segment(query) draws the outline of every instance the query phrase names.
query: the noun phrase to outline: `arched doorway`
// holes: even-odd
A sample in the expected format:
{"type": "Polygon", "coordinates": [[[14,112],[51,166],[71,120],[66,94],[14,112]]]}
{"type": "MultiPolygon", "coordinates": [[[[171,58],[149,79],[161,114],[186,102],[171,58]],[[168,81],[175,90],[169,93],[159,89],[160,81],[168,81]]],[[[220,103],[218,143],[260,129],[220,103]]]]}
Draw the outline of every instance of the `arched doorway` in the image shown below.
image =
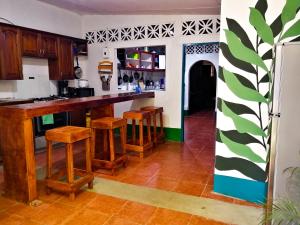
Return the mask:
{"type": "Polygon", "coordinates": [[[188,110],[190,114],[204,110],[211,110],[215,109],[216,95],[216,69],[214,65],[210,61],[204,60],[200,60],[193,65],[190,69],[189,74],[189,91],[188,110]]]}

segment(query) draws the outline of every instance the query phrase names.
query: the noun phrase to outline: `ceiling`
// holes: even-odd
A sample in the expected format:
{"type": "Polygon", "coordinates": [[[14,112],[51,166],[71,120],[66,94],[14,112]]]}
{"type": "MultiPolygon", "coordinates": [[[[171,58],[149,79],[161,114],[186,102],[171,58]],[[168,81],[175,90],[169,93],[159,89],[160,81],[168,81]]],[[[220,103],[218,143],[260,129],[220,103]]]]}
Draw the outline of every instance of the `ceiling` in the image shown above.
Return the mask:
{"type": "Polygon", "coordinates": [[[220,10],[221,0],[37,0],[49,4],[75,12],[81,15],[89,15],[93,14],[106,15],[143,15],[141,14],[155,15],[188,14],[213,15],[220,14],[220,10]]]}

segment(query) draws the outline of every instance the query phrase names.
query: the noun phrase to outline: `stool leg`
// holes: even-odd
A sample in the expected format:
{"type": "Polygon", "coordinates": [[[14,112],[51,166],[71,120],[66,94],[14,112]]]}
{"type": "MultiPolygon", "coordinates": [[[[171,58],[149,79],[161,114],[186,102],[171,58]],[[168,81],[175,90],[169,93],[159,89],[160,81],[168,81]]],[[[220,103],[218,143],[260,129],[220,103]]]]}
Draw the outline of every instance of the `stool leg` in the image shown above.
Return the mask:
{"type": "Polygon", "coordinates": [[[108,159],[108,146],[107,142],[108,142],[107,130],[101,130],[103,134],[103,147],[104,159],[108,159]]]}
{"type": "Polygon", "coordinates": [[[149,145],[151,142],[151,117],[150,117],[148,118],[147,119],[147,127],[148,141],[149,145]]]}
{"type": "MultiPolygon", "coordinates": [[[[89,174],[90,173],[92,172],[91,163],[91,138],[89,138],[85,140],[86,150],[86,170],[89,174]]],[[[88,188],[91,189],[93,188],[93,181],[92,181],[88,183],[88,188]]]]}
{"type": "Polygon", "coordinates": [[[91,132],[91,160],[94,159],[95,159],[95,140],[96,140],[95,138],[96,130],[93,128],[91,132]]]}
{"type": "MultiPolygon", "coordinates": [[[[120,126],[120,137],[121,141],[122,155],[125,156],[126,154],[126,138],[125,134],[126,126],[122,126],[121,128],[120,126]]],[[[125,168],[126,166],[126,160],[125,158],[123,165],[125,168]]]]}
{"type": "Polygon", "coordinates": [[[164,135],[164,131],[163,128],[164,130],[163,119],[163,114],[161,113],[159,114],[160,120],[160,136],[163,137],[164,135]]]}
{"type": "MultiPolygon", "coordinates": [[[[110,155],[110,161],[113,162],[114,162],[115,158],[115,153],[114,140],[114,136],[113,129],[109,129],[109,139],[110,155]]],[[[112,175],[114,175],[114,166],[112,169],[112,175]]]]}
{"type": "Polygon", "coordinates": [[[133,144],[136,144],[136,122],[134,118],[132,121],[132,140],[133,144]]]}
{"type": "MultiPolygon", "coordinates": [[[[142,146],[144,145],[143,140],[143,120],[141,120],[143,119],[139,120],[139,145],[142,146]]],[[[140,158],[143,158],[143,152],[140,152],[140,158]]]]}
{"type": "MultiPolygon", "coordinates": [[[[67,181],[70,185],[71,184],[74,182],[74,178],[73,161],[73,145],[68,143],[66,146],[66,150],[67,172],[67,181]]],[[[76,199],[75,198],[75,193],[73,192],[69,194],[69,198],[72,200],[76,199]]]]}
{"type": "Polygon", "coordinates": [[[157,144],[157,129],[156,116],[157,116],[155,112],[153,115],[153,124],[154,128],[152,129],[154,129],[153,134],[153,140],[154,144],[157,144]]]}
{"type": "Polygon", "coordinates": [[[52,174],[52,141],[47,141],[47,178],[51,178],[52,174]]]}
{"type": "MultiPolygon", "coordinates": [[[[52,141],[48,141],[47,139],[47,178],[50,179],[52,175],[52,141]]],[[[51,189],[48,187],[46,187],[46,193],[49,194],[51,193],[51,189]]]]}
{"type": "Polygon", "coordinates": [[[120,126],[120,134],[121,142],[122,154],[125,155],[126,153],[126,146],[125,148],[126,140],[126,126],[122,126],[121,128],[120,126]]]}

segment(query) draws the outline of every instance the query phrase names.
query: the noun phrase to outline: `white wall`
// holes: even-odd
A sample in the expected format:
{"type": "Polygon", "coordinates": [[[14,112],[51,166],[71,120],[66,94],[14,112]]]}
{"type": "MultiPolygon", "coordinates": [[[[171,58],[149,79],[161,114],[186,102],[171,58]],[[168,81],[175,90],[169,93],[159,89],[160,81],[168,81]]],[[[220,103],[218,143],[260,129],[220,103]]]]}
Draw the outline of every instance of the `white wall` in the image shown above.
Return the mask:
{"type": "Polygon", "coordinates": [[[218,76],[219,70],[218,72],[219,58],[219,54],[217,53],[207,53],[199,54],[193,53],[195,54],[186,54],[185,76],[185,87],[184,106],[184,110],[188,110],[189,108],[189,82],[190,70],[193,65],[197,62],[202,60],[206,60],[212,63],[215,67],[217,74],[217,78],[218,76]]]}
{"type": "MultiPolygon", "coordinates": [[[[81,38],[82,37],[81,26],[81,16],[72,12],[49,5],[35,0],[0,0],[0,16],[11,21],[16,25],[27,27],[50,32],[81,38]]],[[[38,59],[23,59],[23,73],[27,75],[38,75],[49,76],[47,61],[38,59]]],[[[18,88],[17,81],[4,81],[0,80],[0,98],[9,97],[20,97],[18,94],[18,88]]],[[[50,83],[53,93],[57,92],[53,86],[53,83],[50,83]]],[[[2,19],[0,22],[4,22],[2,19]]]]}
{"type": "MultiPolygon", "coordinates": [[[[180,128],[181,124],[181,97],[182,75],[182,58],[183,44],[191,43],[214,42],[219,42],[219,34],[183,36],[181,34],[181,21],[207,18],[211,16],[194,16],[172,16],[146,15],[142,16],[132,15],[130,16],[83,16],[83,32],[85,32],[109,28],[117,28],[129,26],[168,23],[175,23],[175,36],[170,38],[125,41],[121,41],[114,43],[99,44],[97,43],[89,45],[89,59],[87,63],[87,72],[90,86],[95,88],[96,95],[97,94],[113,93],[118,92],[117,87],[117,74],[116,61],[114,61],[114,74],[111,83],[111,92],[103,92],[101,89],[101,82],[97,70],[98,62],[102,60],[102,50],[106,45],[110,50],[110,59],[115,60],[116,49],[121,48],[156,45],[166,45],[166,77],[165,81],[166,85],[166,91],[155,91],[155,100],[146,100],[134,101],[135,105],[128,103],[117,104],[115,109],[116,115],[120,115],[124,111],[133,108],[139,107],[143,104],[152,104],[164,107],[165,115],[165,127],[180,128]]],[[[219,18],[215,16],[210,17],[213,18],[219,18]]]]}

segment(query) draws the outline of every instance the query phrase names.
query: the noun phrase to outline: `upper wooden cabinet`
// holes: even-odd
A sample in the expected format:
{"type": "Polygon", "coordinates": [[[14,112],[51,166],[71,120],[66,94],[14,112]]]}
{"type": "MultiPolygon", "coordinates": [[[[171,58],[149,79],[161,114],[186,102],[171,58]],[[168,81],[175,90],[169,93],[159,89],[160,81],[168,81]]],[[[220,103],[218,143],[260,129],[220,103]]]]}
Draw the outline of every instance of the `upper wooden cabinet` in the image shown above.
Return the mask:
{"type": "Polygon", "coordinates": [[[18,80],[23,79],[22,70],[21,52],[20,41],[20,30],[17,28],[6,26],[0,25],[0,79],[3,80],[18,80]]]}
{"type": "Polygon", "coordinates": [[[69,80],[74,79],[74,52],[79,55],[87,55],[87,42],[86,40],[42,31],[3,23],[0,23],[0,80],[14,80],[23,79],[22,70],[22,56],[44,58],[48,59],[50,80],[69,80]]]}
{"type": "Polygon", "coordinates": [[[25,56],[37,57],[48,58],[56,58],[57,56],[57,37],[53,35],[44,34],[33,31],[27,30],[23,30],[22,33],[22,55],[25,56]]]}
{"type": "Polygon", "coordinates": [[[50,80],[70,80],[74,79],[74,64],[73,47],[73,43],[72,39],[68,38],[64,38],[60,37],[58,41],[58,58],[56,59],[49,59],[49,72],[50,80]]]}

